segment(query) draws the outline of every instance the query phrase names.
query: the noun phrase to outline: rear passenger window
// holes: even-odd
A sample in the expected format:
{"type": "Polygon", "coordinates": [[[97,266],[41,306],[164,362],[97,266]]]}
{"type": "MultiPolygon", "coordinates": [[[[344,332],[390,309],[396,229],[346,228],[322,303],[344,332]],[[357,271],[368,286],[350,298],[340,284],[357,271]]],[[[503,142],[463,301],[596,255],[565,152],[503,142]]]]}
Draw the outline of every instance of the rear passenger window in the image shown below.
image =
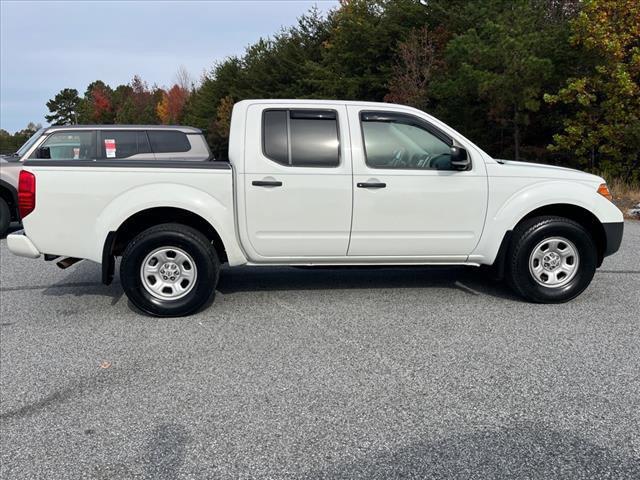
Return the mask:
{"type": "Polygon", "coordinates": [[[190,150],[190,143],[185,133],[179,131],[163,130],[148,130],[148,134],[152,149],[154,153],[171,153],[186,152],[190,150]]]}
{"type": "Polygon", "coordinates": [[[271,160],[283,165],[306,167],[334,167],[339,165],[339,141],[337,116],[335,111],[327,110],[301,110],[266,110],[263,115],[263,148],[265,156],[271,160]]]}
{"type": "Polygon", "coordinates": [[[123,159],[130,158],[137,155],[146,154],[148,158],[153,159],[149,143],[146,132],[142,131],[126,130],[101,130],[102,142],[102,157],[108,159],[123,159]]]}

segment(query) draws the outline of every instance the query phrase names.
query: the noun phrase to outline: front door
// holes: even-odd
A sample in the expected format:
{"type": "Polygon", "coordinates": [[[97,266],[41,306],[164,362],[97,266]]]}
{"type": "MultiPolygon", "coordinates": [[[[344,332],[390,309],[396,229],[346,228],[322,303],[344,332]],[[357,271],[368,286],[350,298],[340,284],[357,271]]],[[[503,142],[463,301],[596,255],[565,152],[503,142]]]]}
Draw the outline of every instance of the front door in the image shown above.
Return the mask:
{"type": "Polygon", "coordinates": [[[459,261],[471,253],[479,240],[484,223],[487,200],[487,180],[481,157],[469,148],[472,165],[468,171],[456,171],[450,166],[450,152],[455,140],[424,119],[404,113],[366,111],[359,107],[348,107],[354,142],[354,206],[352,231],[348,256],[414,257],[427,258],[437,261],[459,261]],[[361,143],[356,149],[355,141],[361,143]]]}
{"type": "Polygon", "coordinates": [[[261,142],[247,140],[247,155],[245,159],[244,187],[246,211],[246,232],[254,255],[264,258],[344,257],[347,253],[352,213],[352,176],[350,152],[347,145],[348,133],[345,106],[290,105],[253,105],[248,108],[248,118],[251,123],[246,132],[261,131],[261,142]]]}

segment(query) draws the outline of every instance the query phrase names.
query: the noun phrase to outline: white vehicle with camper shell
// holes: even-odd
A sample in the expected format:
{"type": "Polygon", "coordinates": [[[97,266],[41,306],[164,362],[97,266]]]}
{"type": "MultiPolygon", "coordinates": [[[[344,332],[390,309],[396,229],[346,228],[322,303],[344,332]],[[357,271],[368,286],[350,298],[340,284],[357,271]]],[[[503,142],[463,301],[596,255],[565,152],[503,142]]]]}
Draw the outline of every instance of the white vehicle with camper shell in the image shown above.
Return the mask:
{"type": "MultiPolygon", "coordinates": [[[[340,101],[284,100],[245,100],[234,105],[229,138],[229,162],[167,158],[142,159],[118,156],[119,143],[90,127],[55,127],[31,147],[20,176],[18,199],[24,230],[7,237],[11,252],[31,258],[60,258],[63,268],[82,258],[102,264],[102,282],[111,283],[116,257],[121,256],[120,279],[127,296],[140,310],[156,316],[185,316],[202,308],[213,299],[221,264],[269,266],[278,265],[332,266],[355,265],[493,265],[522,297],[532,302],[567,302],[586,289],[604,257],[617,251],[622,240],[623,216],[613,204],[602,177],[564,168],[494,159],[452,128],[420,110],[393,104],[340,101]],[[79,137],[83,159],[47,159],[47,142],[55,134],[79,137]]],[[[185,136],[203,137],[198,130],[184,129],[185,136]]],[[[145,129],[127,126],[132,133],[145,129]]]]}

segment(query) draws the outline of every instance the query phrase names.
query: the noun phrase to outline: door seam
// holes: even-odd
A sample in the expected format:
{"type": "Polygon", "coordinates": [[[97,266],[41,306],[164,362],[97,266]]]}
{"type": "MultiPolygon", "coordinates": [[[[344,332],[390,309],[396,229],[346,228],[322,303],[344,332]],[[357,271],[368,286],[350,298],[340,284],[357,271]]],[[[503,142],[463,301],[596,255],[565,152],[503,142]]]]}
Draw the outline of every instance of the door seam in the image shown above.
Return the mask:
{"type": "Polygon", "coordinates": [[[351,172],[351,196],[352,200],[351,205],[351,217],[349,233],[349,238],[346,253],[345,251],[345,256],[349,255],[351,241],[353,229],[353,222],[355,206],[355,200],[354,183],[355,179],[354,175],[353,154],[353,145],[351,135],[351,125],[348,105],[345,104],[345,108],[347,120],[347,130],[349,141],[349,152],[351,172]]]}

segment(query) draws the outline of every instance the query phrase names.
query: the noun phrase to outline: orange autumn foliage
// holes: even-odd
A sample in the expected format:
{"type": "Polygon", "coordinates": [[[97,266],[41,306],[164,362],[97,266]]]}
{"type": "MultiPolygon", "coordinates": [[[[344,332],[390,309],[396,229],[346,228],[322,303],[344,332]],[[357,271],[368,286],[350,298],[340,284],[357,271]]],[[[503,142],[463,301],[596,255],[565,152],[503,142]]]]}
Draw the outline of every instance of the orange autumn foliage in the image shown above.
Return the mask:
{"type": "Polygon", "coordinates": [[[161,101],[157,105],[156,109],[158,117],[163,124],[177,124],[181,121],[185,105],[189,95],[189,91],[183,87],[176,84],[168,91],[163,92],[161,101]]]}

